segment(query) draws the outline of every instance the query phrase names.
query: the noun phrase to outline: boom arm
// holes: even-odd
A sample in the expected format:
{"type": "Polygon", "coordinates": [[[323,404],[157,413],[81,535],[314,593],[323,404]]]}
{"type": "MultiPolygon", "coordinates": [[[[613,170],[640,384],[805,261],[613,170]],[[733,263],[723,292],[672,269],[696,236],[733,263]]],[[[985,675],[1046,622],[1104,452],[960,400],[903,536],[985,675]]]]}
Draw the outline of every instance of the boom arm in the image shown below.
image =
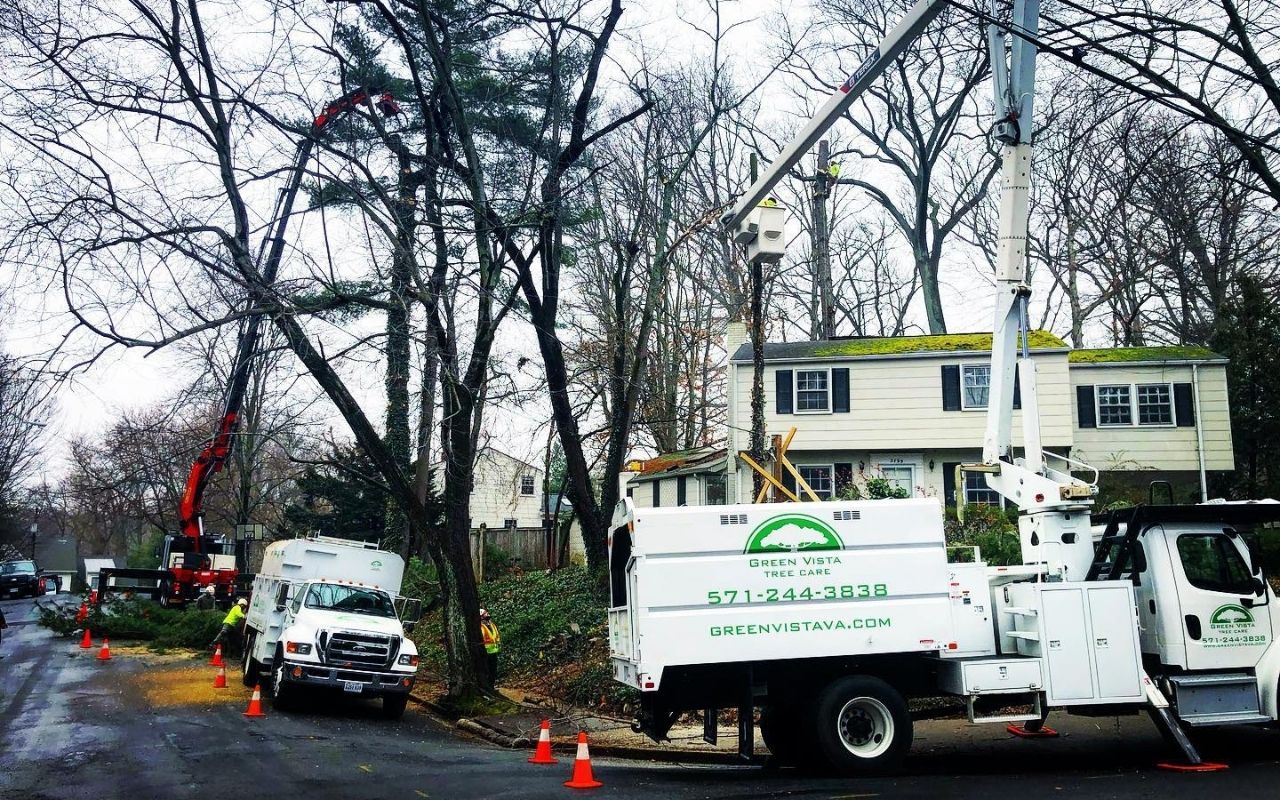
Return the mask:
{"type": "MultiPolygon", "coordinates": [[[[211,439],[207,442],[191,468],[180,503],[180,533],[193,539],[196,553],[200,552],[204,493],[212,476],[221,470],[231,455],[258,341],[261,317],[254,313],[247,317],[240,330],[233,367],[225,397],[223,414],[211,439]]],[[[330,104],[316,117],[306,138],[298,144],[288,183],[280,190],[270,229],[258,253],[262,284],[274,284],[283,253],[286,231],[297,195],[316,142],[329,123],[375,98],[375,107],[385,116],[394,116],[401,111],[390,92],[374,88],[360,88],[347,94],[330,104]]]]}

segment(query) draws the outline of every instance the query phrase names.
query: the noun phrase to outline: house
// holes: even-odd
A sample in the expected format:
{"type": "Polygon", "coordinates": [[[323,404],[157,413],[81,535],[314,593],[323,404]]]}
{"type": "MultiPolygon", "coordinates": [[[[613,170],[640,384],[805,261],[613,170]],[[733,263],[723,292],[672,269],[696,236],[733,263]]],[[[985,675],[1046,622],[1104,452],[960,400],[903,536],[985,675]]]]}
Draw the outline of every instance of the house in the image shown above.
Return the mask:
{"type": "MultiPolygon", "coordinates": [[[[765,344],[765,425],[770,436],[797,429],[787,457],[819,497],[828,498],[849,486],[864,487],[868,478],[881,478],[911,495],[941,495],[953,503],[956,464],[980,462],[990,377],[990,333],[881,338],[876,337],[765,344]]],[[[1204,348],[1166,347],[1073,350],[1051,332],[1034,331],[1028,336],[1029,354],[1036,364],[1041,435],[1044,449],[1094,466],[1106,477],[1127,476],[1144,484],[1154,478],[1203,487],[1205,475],[1234,469],[1226,383],[1226,360],[1204,348]]],[[[733,324],[729,332],[727,454],[748,449],[753,358],[744,325],[733,324]]],[[[637,506],[679,504],[667,476],[708,479],[700,460],[674,454],[651,460],[659,465],[632,478],[629,484],[637,506]],[[671,456],[681,463],[672,469],[663,464],[671,456]]],[[[741,460],[724,458],[727,502],[749,503],[752,499],[752,473],[741,460]]],[[[999,500],[980,474],[967,474],[963,490],[966,503],[993,503],[999,500]]],[[[1012,428],[1015,448],[1021,446],[1020,396],[1016,387],[1012,428]]]]}
{"type": "Polygon", "coordinates": [[[650,507],[693,505],[721,505],[727,502],[726,488],[727,450],[723,448],[704,447],[663,455],[634,464],[624,485],[624,492],[637,506],[650,507]]]}
{"type": "Polygon", "coordinates": [[[470,506],[472,530],[477,529],[482,525],[491,530],[496,528],[541,529],[543,525],[543,494],[544,472],[541,468],[490,446],[484,446],[477,452],[470,506]]]}

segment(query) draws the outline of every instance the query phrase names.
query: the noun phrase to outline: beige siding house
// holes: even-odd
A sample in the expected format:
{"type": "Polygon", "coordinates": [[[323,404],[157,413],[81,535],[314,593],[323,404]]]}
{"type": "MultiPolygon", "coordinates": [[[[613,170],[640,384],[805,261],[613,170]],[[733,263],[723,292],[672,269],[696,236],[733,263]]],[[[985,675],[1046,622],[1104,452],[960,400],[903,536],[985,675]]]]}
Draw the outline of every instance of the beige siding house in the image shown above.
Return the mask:
{"type": "MultiPolygon", "coordinates": [[[[989,384],[991,335],[983,333],[765,344],[766,432],[776,436],[797,429],[787,457],[824,499],[851,485],[864,490],[869,478],[883,478],[910,494],[956,498],[955,465],[980,461],[989,384]]],[[[1037,366],[1042,440],[1045,449],[1087,462],[1105,472],[1197,481],[1200,473],[1234,469],[1226,389],[1226,360],[1200,347],[1073,350],[1051,333],[1036,330],[1029,336],[1030,352],[1037,366]]],[[[627,483],[628,493],[639,506],[703,503],[703,490],[716,468],[725,470],[725,503],[752,502],[752,472],[734,454],[747,449],[750,427],[751,349],[741,325],[730,325],[729,339],[727,444],[718,461],[706,452],[676,453],[650,460],[627,483]]],[[[966,502],[995,502],[980,475],[972,474],[963,489],[966,502]]],[[[1014,410],[1014,446],[1021,446],[1021,412],[1014,410]]]]}
{"type": "Polygon", "coordinates": [[[471,526],[474,530],[483,524],[487,529],[502,528],[542,528],[543,469],[491,447],[482,447],[476,459],[474,482],[471,498],[471,526]]]}

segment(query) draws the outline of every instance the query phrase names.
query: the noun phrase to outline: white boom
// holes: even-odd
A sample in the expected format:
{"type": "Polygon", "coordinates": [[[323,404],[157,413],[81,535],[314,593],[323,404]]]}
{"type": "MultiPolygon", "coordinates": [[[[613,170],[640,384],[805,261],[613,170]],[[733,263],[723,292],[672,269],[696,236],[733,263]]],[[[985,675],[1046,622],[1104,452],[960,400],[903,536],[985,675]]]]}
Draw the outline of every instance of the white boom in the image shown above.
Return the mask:
{"type": "Polygon", "coordinates": [[[810,121],[742,196],[733,208],[721,221],[725,228],[736,233],[754,209],[769,196],[775,186],[800,160],[866,89],[870,87],[901,53],[907,49],[946,5],[945,0],[918,0],[903,18],[825,102],[810,121]]]}

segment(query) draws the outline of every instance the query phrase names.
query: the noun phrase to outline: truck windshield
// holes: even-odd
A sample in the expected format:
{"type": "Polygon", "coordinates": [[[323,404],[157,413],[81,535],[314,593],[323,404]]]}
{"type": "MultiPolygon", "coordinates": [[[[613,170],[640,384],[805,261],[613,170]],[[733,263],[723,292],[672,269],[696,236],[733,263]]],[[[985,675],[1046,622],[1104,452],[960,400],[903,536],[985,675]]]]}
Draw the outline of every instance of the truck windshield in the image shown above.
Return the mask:
{"type": "Polygon", "coordinates": [[[0,574],[6,575],[19,574],[36,574],[36,569],[34,561],[13,561],[0,564],[0,574]]]}
{"type": "Polygon", "coordinates": [[[381,591],[360,587],[337,584],[320,583],[311,586],[306,597],[305,606],[312,609],[344,611],[382,617],[395,618],[394,606],[389,596],[381,591]]]}

